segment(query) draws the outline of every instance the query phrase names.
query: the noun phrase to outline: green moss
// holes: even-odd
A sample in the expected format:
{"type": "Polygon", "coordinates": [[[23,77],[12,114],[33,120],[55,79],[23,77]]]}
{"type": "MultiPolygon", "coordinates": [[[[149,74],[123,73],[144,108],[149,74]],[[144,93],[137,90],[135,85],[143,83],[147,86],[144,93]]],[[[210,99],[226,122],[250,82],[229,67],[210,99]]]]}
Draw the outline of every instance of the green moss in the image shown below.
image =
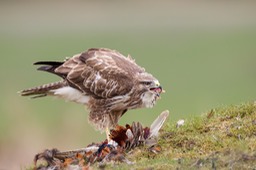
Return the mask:
{"type": "Polygon", "coordinates": [[[163,150],[158,154],[151,153],[146,147],[138,148],[127,154],[128,159],[136,163],[132,165],[121,164],[115,165],[108,165],[104,168],[113,168],[113,166],[118,169],[189,169],[196,169],[200,167],[203,169],[216,168],[233,168],[238,169],[243,168],[256,168],[256,103],[247,103],[244,104],[213,109],[201,116],[185,120],[185,125],[177,128],[175,124],[167,123],[161,132],[159,139],[159,144],[163,150]]]}

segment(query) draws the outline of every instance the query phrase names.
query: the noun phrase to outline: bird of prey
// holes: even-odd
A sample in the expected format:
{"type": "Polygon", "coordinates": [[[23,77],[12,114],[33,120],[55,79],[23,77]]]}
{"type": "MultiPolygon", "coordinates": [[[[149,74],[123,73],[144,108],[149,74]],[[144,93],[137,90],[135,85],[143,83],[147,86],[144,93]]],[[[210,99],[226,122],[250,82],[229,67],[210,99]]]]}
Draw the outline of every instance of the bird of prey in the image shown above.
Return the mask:
{"type": "Polygon", "coordinates": [[[64,62],[46,61],[40,61],[33,64],[37,65],[41,65],[38,70],[49,72],[59,76],[63,79],[59,81],[20,91],[22,96],[28,96],[32,95],[34,98],[46,96],[56,96],[64,99],[68,101],[72,101],[80,104],[87,105],[90,112],[89,115],[89,122],[95,126],[95,128],[101,131],[106,130],[107,137],[109,133],[109,129],[114,127],[117,125],[120,118],[127,110],[146,107],[147,108],[152,108],[163,91],[158,80],[150,74],[146,72],[144,68],[138,66],[130,56],[126,57],[117,51],[104,48],[91,48],[91,49],[64,60],[64,62]]]}

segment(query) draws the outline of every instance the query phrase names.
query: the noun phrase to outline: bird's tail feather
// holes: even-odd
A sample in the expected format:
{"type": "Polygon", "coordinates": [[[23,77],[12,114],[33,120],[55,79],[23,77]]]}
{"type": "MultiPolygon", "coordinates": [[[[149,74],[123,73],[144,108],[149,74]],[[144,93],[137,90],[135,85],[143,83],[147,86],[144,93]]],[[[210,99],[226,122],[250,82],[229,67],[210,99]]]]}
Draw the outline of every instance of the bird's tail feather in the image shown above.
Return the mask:
{"type": "Polygon", "coordinates": [[[53,90],[66,86],[66,83],[63,81],[58,81],[60,82],[55,82],[47,84],[46,84],[39,86],[23,90],[19,92],[21,95],[22,96],[34,96],[31,98],[35,98],[42,97],[46,96],[51,93],[51,90],[53,90]]]}

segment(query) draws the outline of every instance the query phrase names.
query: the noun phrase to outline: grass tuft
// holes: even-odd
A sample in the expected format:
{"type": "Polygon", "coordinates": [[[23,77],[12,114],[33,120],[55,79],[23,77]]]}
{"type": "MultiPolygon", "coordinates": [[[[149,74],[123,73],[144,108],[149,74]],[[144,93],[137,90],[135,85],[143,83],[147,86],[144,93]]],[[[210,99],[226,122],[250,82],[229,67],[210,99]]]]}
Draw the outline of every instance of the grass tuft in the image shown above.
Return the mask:
{"type": "Polygon", "coordinates": [[[206,113],[200,116],[185,120],[185,125],[177,128],[175,124],[167,123],[161,131],[161,135],[159,137],[159,144],[162,149],[160,153],[156,154],[151,152],[145,147],[141,147],[134,150],[127,154],[128,159],[134,162],[134,165],[116,164],[107,165],[105,168],[130,169],[194,169],[202,168],[209,169],[229,168],[233,169],[251,169],[256,168],[256,103],[247,103],[243,104],[213,109],[206,113]]]}

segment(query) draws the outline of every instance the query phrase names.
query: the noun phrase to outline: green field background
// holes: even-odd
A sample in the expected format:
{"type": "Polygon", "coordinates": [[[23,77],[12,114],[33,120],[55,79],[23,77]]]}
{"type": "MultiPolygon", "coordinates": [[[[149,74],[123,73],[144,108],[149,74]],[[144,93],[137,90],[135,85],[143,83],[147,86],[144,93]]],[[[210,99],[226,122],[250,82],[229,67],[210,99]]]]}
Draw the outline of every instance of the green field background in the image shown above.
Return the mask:
{"type": "Polygon", "coordinates": [[[0,75],[1,79],[0,100],[0,169],[13,169],[22,168],[31,163],[35,154],[47,148],[57,148],[61,150],[77,149],[85,146],[92,142],[97,142],[105,139],[105,135],[94,130],[88,123],[87,119],[88,111],[84,109],[84,106],[49,97],[38,99],[31,99],[19,96],[18,91],[26,88],[60,80],[56,76],[37,71],[32,63],[43,60],[59,61],[93,47],[104,47],[118,50],[126,56],[130,54],[138,64],[144,67],[157,78],[166,91],[153,109],[142,109],[129,111],[122,118],[119,124],[123,125],[137,120],[148,127],[161,111],[168,109],[171,113],[169,120],[174,122],[180,119],[188,119],[193,116],[208,111],[210,108],[256,100],[256,3],[252,1],[237,1],[223,3],[217,2],[194,2],[164,1],[160,2],[146,1],[119,2],[111,1],[77,1],[58,1],[54,2],[48,1],[39,2],[27,1],[0,1],[0,7],[0,75]]]}

